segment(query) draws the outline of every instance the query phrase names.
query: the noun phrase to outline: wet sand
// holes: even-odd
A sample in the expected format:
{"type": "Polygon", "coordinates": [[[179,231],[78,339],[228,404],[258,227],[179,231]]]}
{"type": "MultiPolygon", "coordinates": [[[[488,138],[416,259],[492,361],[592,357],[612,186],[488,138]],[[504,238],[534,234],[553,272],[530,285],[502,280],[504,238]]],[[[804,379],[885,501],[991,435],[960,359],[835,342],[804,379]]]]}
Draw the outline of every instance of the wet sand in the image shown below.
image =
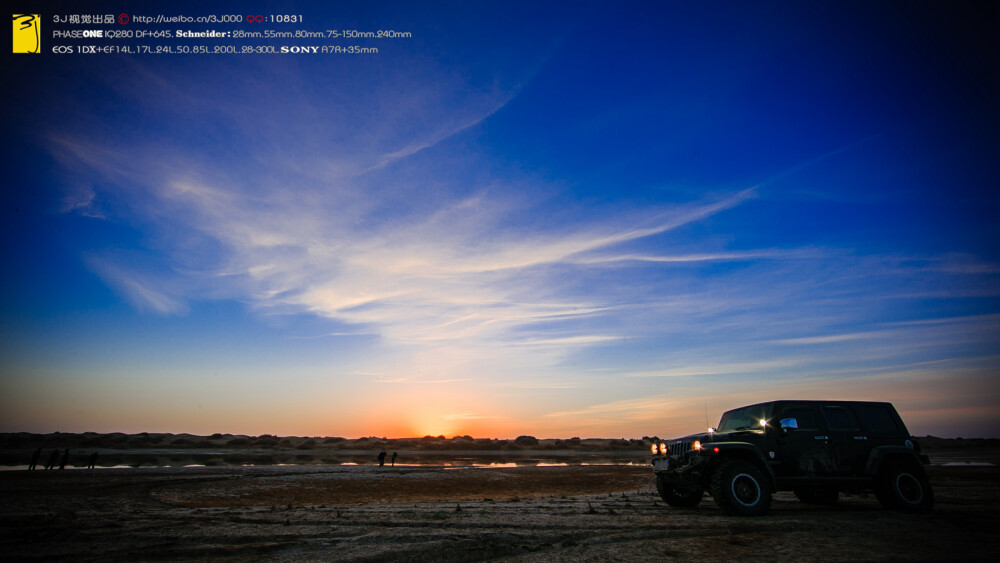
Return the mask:
{"type": "Polygon", "coordinates": [[[335,466],[109,469],[62,471],[9,471],[0,473],[0,552],[6,560],[69,558],[76,560],[276,560],[414,561],[753,560],[815,561],[844,560],[992,560],[1000,546],[995,530],[1000,522],[1000,472],[995,465],[933,466],[930,471],[937,499],[935,511],[914,515],[883,510],[872,496],[844,496],[835,507],[817,507],[799,503],[791,493],[778,493],[769,516],[749,519],[723,516],[708,495],[697,509],[668,508],[657,496],[650,468],[634,466],[589,466],[482,468],[335,466]]]}

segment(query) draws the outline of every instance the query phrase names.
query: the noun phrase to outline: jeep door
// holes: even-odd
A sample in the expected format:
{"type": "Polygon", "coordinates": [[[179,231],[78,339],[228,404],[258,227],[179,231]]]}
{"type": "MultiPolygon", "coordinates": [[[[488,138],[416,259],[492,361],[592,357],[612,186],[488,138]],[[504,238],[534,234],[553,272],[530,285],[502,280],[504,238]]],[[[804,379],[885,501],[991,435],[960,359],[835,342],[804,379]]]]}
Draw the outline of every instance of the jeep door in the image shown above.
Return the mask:
{"type": "Polygon", "coordinates": [[[831,464],[830,469],[831,475],[844,476],[859,476],[863,474],[870,446],[868,436],[863,431],[855,413],[848,404],[842,403],[823,404],[821,409],[827,428],[831,458],[831,464]]]}
{"type": "Polygon", "coordinates": [[[909,437],[908,432],[895,410],[891,405],[883,403],[858,403],[853,405],[856,410],[866,436],[869,448],[887,445],[903,445],[904,441],[909,437]]]}
{"type": "Polygon", "coordinates": [[[831,458],[828,445],[829,437],[816,404],[808,403],[782,403],[777,407],[772,419],[774,422],[777,447],[776,457],[781,460],[779,473],[781,477],[799,478],[822,477],[830,474],[831,458]],[[792,429],[780,429],[780,420],[795,419],[798,428],[792,429]]]}

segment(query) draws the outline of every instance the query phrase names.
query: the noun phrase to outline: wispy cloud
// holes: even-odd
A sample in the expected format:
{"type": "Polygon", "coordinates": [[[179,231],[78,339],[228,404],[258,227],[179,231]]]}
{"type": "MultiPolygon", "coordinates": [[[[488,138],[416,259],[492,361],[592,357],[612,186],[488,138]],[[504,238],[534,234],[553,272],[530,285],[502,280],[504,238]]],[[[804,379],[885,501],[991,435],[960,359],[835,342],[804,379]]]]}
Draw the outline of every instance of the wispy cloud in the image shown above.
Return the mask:
{"type": "Polygon", "coordinates": [[[632,377],[689,377],[709,375],[740,374],[747,374],[773,371],[777,369],[786,368],[801,363],[801,360],[793,359],[785,359],[776,361],[696,365],[652,371],[629,373],[625,375],[632,377]]]}
{"type": "MultiPolygon", "coordinates": [[[[887,340],[886,346],[896,347],[883,326],[849,333],[836,328],[874,302],[925,289],[916,283],[896,284],[891,280],[915,279],[914,272],[942,268],[940,262],[853,256],[849,253],[813,248],[671,252],[638,250],[661,235],[703,221],[756,197],[754,188],[696,202],[621,211],[613,215],[586,214],[573,221],[522,229],[514,218],[545,215],[534,201],[505,196],[502,190],[474,185],[453,194],[438,194],[413,209],[398,208],[400,199],[414,196],[408,181],[373,192],[358,178],[329,178],[325,184],[291,174],[284,180],[263,182],[231,170],[220,170],[186,153],[173,154],[170,167],[158,165],[150,150],[99,147],[69,142],[59,143],[63,159],[97,169],[115,182],[144,188],[128,188],[136,213],[155,227],[169,254],[165,269],[184,279],[183,290],[152,269],[128,273],[109,256],[94,269],[140,309],[166,314],[182,313],[187,299],[238,299],[264,312],[306,312],[338,323],[327,335],[371,335],[398,352],[376,362],[380,382],[433,381],[457,382],[504,364],[543,372],[582,350],[657,334],[684,333],[694,327],[714,332],[755,331],[757,339],[781,346],[818,346],[887,340]],[[740,277],[677,274],[654,286],[635,276],[636,268],[705,265],[739,265],[740,277]],[[604,277],[600,286],[576,288],[596,276],[604,277]],[[794,312],[781,305],[790,300],[798,304],[794,312]],[[866,289],[858,294],[858,280],[865,280],[866,289]],[[149,176],[143,164],[158,171],[149,176]]],[[[620,372],[635,379],[756,373],[793,366],[799,358],[760,359],[749,355],[740,362],[683,364],[679,367],[623,365],[620,372]]],[[[951,267],[948,275],[968,275],[969,266],[951,267]]],[[[420,173],[431,178],[436,171],[431,167],[420,173]]]]}
{"type": "Polygon", "coordinates": [[[864,332],[862,333],[839,334],[778,340],[774,343],[785,345],[802,345],[825,344],[844,342],[863,339],[869,339],[879,336],[879,333],[873,332],[864,332]]]}
{"type": "Polygon", "coordinates": [[[452,414],[444,415],[444,420],[453,421],[457,421],[484,420],[496,417],[494,417],[473,413],[456,413],[452,414]]]}
{"type": "Polygon", "coordinates": [[[687,407],[683,400],[673,396],[665,395],[621,400],[591,405],[582,409],[551,412],[544,416],[548,418],[590,418],[594,417],[604,419],[652,420],[662,417],[664,413],[673,411],[680,407],[687,407]]]}
{"type": "Polygon", "coordinates": [[[123,297],[139,310],[166,315],[175,315],[187,313],[189,309],[184,299],[171,294],[165,286],[169,283],[162,279],[157,279],[139,271],[134,271],[103,258],[91,257],[88,261],[91,268],[109,285],[121,293],[123,297]]]}
{"type": "MultiPolygon", "coordinates": [[[[262,184],[246,176],[207,168],[207,164],[185,155],[174,155],[170,172],[162,167],[157,174],[140,173],[145,151],[98,149],[101,171],[115,170],[116,181],[147,186],[133,203],[135,211],[156,228],[169,253],[166,267],[186,280],[186,299],[225,298],[241,300],[262,311],[311,313],[339,323],[340,328],[327,334],[376,334],[390,347],[435,346],[442,354],[433,363],[452,362],[453,376],[481,359],[516,354],[534,354],[538,367],[550,365],[574,350],[628,338],[628,332],[600,333],[591,328],[593,320],[619,314],[619,304],[594,294],[565,291],[562,268],[584,269],[610,260],[590,257],[688,225],[733,207],[753,196],[752,189],[701,202],[578,221],[569,225],[527,230],[506,227],[517,214],[536,214],[540,211],[484,191],[411,212],[394,208],[401,193],[395,190],[368,196],[363,206],[340,204],[364,199],[364,188],[350,180],[289,191],[284,183],[262,184]],[[119,160],[132,163],[138,170],[115,164],[119,160]]],[[[156,279],[150,271],[127,277],[108,260],[103,261],[103,277],[124,290],[132,302],[151,311],[173,314],[183,310],[182,302],[143,278],[156,279]]],[[[74,142],[59,145],[89,167],[95,149],[74,142]]],[[[685,260],[745,260],[748,256],[720,253],[685,260]]],[[[671,262],[663,257],[646,261],[671,262]]]]}
{"type": "Polygon", "coordinates": [[[470,378],[448,379],[429,380],[425,379],[404,378],[385,379],[383,378],[373,380],[377,383],[385,383],[389,384],[396,383],[406,383],[413,384],[411,383],[428,384],[446,384],[473,381],[474,379],[470,378]]]}

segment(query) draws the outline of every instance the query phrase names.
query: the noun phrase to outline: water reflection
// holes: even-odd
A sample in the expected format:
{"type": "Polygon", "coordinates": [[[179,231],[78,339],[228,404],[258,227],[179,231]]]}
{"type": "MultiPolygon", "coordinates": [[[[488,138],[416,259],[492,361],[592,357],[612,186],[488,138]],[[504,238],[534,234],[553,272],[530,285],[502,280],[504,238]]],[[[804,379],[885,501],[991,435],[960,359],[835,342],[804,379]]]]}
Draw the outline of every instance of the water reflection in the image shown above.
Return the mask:
{"type": "MultiPolygon", "coordinates": [[[[97,469],[267,467],[379,466],[375,455],[336,455],[332,453],[244,452],[120,452],[106,451],[100,453],[97,469]]],[[[402,452],[394,467],[387,463],[385,467],[419,468],[423,467],[462,468],[466,467],[479,468],[556,467],[583,465],[646,465],[647,461],[641,456],[629,455],[617,457],[604,455],[544,456],[469,455],[451,456],[436,453],[428,454],[418,454],[402,452]]],[[[14,459],[2,459],[0,463],[0,471],[27,470],[27,465],[14,459]]],[[[82,462],[71,462],[65,468],[71,470],[86,469],[82,462]]]]}

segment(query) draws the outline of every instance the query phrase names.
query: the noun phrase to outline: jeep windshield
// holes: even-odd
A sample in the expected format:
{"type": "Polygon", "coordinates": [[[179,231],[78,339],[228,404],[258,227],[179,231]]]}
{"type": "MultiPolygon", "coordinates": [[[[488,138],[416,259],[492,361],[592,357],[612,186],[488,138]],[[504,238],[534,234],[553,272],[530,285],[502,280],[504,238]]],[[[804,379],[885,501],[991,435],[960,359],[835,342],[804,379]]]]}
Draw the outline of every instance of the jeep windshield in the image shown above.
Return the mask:
{"type": "Polygon", "coordinates": [[[734,410],[724,413],[719,424],[718,431],[757,430],[762,428],[760,421],[769,419],[772,405],[767,404],[765,405],[755,405],[734,410]]]}

